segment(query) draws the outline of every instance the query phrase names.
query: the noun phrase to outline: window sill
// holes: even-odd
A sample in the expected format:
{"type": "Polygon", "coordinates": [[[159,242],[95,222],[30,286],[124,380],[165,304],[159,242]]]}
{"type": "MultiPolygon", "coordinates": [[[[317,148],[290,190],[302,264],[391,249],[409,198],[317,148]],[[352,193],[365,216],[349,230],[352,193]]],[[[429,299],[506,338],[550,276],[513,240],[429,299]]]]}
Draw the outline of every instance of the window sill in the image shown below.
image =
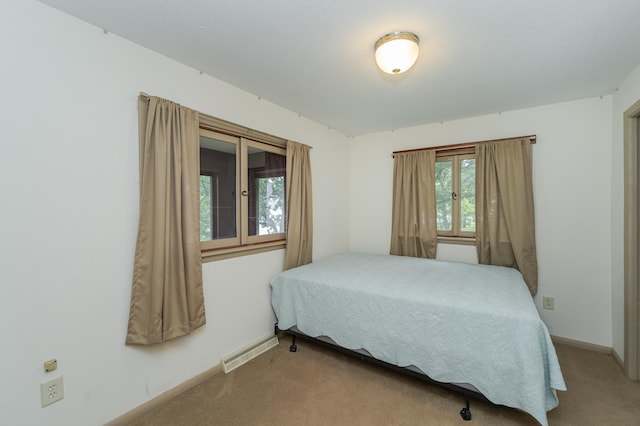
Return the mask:
{"type": "Polygon", "coordinates": [[[472,237],[455,237],[441,236],[437,236],[437,242],[439,243],[457,245],[476,245],[476,239],[472,237]]]}
{"type": "Polygon", "coordinates": [[[282,249],[286,248],[286,241],[282,240],[278,241],[274,241],[265,243],[254,244],[242,246],[224,248],[201,251],[201,258],[203,263],[226,259],[249,255],[282,249]]]}

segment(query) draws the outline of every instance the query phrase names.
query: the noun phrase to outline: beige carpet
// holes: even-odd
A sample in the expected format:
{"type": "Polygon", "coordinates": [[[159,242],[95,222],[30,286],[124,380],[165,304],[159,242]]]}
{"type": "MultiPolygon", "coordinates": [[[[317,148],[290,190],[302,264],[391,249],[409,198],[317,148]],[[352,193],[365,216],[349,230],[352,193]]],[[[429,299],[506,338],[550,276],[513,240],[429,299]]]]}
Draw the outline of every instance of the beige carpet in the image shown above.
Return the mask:
{"type": "MultiPolygon", "coordinates": [[[[463,398],[457,393],[362,361],[344,354],[300,340],[297,353],[288,352],[290,337],[281,337],[279,345],[229,374],[219,374],[170,401],[165,405],[138,418],[130,425],[334,425],[469,425],[537,425],[536,421],[527,414],[510,408],[496,406],[472,399],[471,404],[472,419],[469,423],[462,420],[459,413],[464,404],[463,398]]],[[[627,380],[611,356],[563,345],[556,345],[568,392],[559,392],[560,406],[548,413],[549,425],[640,425],[640,383],[627,380]]]]}

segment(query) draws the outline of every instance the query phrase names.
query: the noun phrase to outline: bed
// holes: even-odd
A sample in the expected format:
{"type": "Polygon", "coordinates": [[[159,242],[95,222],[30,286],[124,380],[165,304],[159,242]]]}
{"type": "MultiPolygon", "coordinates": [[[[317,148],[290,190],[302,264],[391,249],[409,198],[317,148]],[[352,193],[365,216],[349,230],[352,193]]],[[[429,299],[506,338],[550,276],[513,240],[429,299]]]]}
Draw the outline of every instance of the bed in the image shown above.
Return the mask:
{"type": "Polygon", "coordinates": [[[366,354],[383,363],[416,371],[437,382],[476,391],[492,403],[520,409],[530,414],[542,425],[547,425],[546,412],[558,405],[556,390],[566,390],[557,357],[547,329],[541,319],[520,273],[514,269],[494,266],[449,262],[398,256],[355,253],[344,253],[280,273],[271,280],[272,304],[277,320],[277,328],[298,335],[329,341],[341,348],[366,354]]]}

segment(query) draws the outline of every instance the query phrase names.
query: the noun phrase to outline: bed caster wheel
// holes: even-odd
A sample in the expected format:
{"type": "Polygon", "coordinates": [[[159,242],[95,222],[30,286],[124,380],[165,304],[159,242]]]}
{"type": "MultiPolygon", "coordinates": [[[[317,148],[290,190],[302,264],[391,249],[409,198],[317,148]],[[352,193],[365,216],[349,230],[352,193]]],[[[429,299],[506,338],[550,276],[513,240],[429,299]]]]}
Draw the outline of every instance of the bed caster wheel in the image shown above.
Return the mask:
{"type": "Polygon", "coordinates": [[[297,352],[297,345],[295,344],[291,344],[289,348],[289,351],[292,352],[297,352]]]}
{"type": "Polygon", "coordinates": [[[472,420],[471,419],[471,414],[470,409],[465,407],[461,409],[460,414],[463,420],[468,421],[472,420]]]}

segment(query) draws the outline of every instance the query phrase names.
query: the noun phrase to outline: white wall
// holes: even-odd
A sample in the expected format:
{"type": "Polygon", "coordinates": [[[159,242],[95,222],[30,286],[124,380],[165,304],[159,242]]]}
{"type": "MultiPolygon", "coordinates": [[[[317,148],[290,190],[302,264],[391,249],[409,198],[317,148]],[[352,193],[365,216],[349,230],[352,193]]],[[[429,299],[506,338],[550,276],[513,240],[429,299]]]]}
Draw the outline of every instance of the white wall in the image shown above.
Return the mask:
{"type": "MultiPolygon", "coordinates": [[[[610,347],[612,342],[611,307],[611,207],[611,125],[612,97],[589,99],[429,125],[358,137],[350,141],[351,189],[351,250],[388,254],[391,219],[393,151],[523,135],[536,134],[538,142],[533,148],[534,196],[536,212],[536,233],[539,268],[539,290],[535,301],[540,309],[542,295],[555,297],[555,311],[538,309],[553,335],[610,347]]],[[[473,247],[439,245],[439,257],[459,261],[477,262],[473,247]]]]}
{"type": "Polygon", "coordinates": [[[208,324],[189,336],[164,345],[148,348],[125,346],[138,208],[137,96],[140,91],[170,99],[213,116],[314,146],[311,154],[314,183],[314,255],[315,259],[346,250],[348,241],[348,186],[341,184],[348,179],[348,150],[345,136],[185,66],[31,0],[5,0],[0,3],[0,114],[2,118],[0,166],[0,281],[3,285],[0,300],[1,356],[0,423],[16,425],[98,425],[112,419],[219,363],[221,357],[273,331],[268,280],[283,267],[283,250],[205,264],[203,270],[208,324]],[[65,399],[46,408],[40,408],[39,383],[63,374],[65,399]],[[44,374],[43,361],[56,357],[60,365],[56,373],[44,374]]]}
{"type": "Polygon", "coordinates": [[[623,173],[624,135],[623,115],[625,111],[640,99],[640,64],[622,83],[613,96],[613,125],[612,170],[613,174],[611,191],[612,195],[612,278],[613,326],[613,348],[620,357],[624,360],[624,177],[623,173]]]}

